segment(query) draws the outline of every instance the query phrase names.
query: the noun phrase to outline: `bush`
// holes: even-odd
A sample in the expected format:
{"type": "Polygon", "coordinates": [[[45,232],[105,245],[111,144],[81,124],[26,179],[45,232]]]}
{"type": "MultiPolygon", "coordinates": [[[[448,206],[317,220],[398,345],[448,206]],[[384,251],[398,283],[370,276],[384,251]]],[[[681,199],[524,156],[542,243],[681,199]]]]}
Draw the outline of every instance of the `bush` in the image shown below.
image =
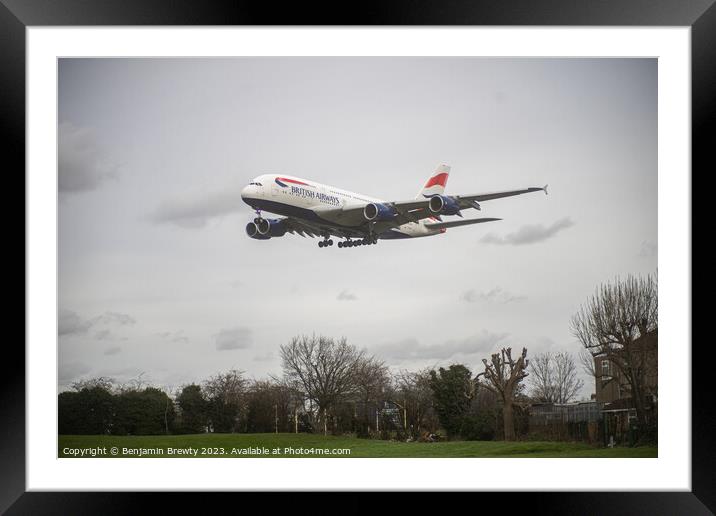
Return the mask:
{"type": "Polygon", "coordinates": [[[495,437],[495,431],[494,418],[489,417],[485,414],[476,414],[465,416],[461,419],[459,432],[461,437],[465,440],[471,441],[476,440],[493,440],[495,437]]]}
{"type": "Polygon", "coordinates": [[[114,404],[113,395],[102,387],[82,388],[79,392],[62,392],[58,397],[58,434],[65,434],[88,435],[93,434],[108,434],[112,427],[114,404]]]}

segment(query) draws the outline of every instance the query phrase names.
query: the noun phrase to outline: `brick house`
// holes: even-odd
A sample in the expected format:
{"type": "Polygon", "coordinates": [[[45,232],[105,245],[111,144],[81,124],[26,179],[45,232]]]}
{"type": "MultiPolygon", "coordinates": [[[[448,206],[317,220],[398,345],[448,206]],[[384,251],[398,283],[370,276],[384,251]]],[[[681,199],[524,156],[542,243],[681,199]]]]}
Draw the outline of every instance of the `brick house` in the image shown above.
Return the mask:
{"type": "MultiPolygon", "coordinates": [[[[595,401],[601,405],[606,427],[606,434],[614,440],[623,442],[627,437],[632,425],[636,420],[636,410],[632,399],[631,386],[621,371],[610,359],[603,355],[598,355],[594,357],[595,383],[595,401]]],[[[658,394],[658,330],[654,330],[637,339],[632,347],[632,360],[633,366],[642,369],[645,396],[644,403],[649,419],[656,421],[658,394]]]]}

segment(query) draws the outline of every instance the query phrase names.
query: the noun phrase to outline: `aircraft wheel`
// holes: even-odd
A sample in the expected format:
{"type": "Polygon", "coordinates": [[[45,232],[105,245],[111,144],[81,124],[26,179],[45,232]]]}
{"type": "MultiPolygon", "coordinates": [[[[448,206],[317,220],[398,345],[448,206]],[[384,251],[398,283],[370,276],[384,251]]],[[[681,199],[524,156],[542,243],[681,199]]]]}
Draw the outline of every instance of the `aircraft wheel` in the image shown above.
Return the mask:
{"type": "Polygon", "coordinates": [[[339,241],[337,245],[339,247],[337,248],[342,248],[343,246],[343,242],[339,241]]]}
{"type": "Polygon", "coordinates": [[[331,246],[333,246],[334,243],[332,239],[329,239],[328,241],[328,245],[331,246]]]}

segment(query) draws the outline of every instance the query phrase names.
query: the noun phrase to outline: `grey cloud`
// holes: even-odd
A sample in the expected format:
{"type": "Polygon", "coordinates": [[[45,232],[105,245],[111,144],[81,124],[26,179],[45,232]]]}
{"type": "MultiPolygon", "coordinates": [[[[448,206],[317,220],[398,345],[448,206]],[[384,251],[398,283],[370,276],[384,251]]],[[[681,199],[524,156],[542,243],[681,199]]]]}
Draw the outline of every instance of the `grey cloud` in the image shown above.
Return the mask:
{"type": "Polygon", "coordinates": [[[527,297],[514,295],[498,286],[486,292],[478,292],[474,289],[470,289],[462,293],[461,299],[467,302],[472,303],[476,302],[480,300],[490,303],[501,303],[503,304],[522,301],[527,299],[527,297]]]}
{"type": "Polygon", "coordinates": [[[657,255],[658,250],[658,246],[655,242],[647,241],[642,241],[640,249],[639,256],[644,257],[652,257],[657,255]]]}
{"type": "Polygon", "coordinates": [[[97,324],[99,323],[107,325],[115,324],[122,325],[132,325],[136,323],[136,320],[132,317],[130,315],[116,312],[106,312],[101,315],[96,317],[92,320],[92,324],[97,324]]]}
{"type": "Polygon", "coordinates": [[[376,354],[382,358],[401,361],[413,359],[435,359],[442,360],[451,358],[457,355],[473,355],[477,353],[489,353],[501,342],[508,337],[508,333],[492,333],[484,330],[479,334],[461,339],[452,339],[440,344],[421,344],[415,337],[380,346],[375,349],[376,354]]]}
{"type": "Polygon", "coordinates": [[[103,330],[97,331],[94,336],[96,340],[108,340],[111,334],[110,330],[105,329],[103,330]]]}
{"type": "Polygon", "coordinates": [[[157,224],[170,224],[189,229],[196,229],[204,227],[210,219],[246,210],[246,206],[241,198],[239,186],[218,191],[199,194],[191,194],[163,201],[149,218],[153,222],[157,224]]]}
{"type": "Polygon", "coordinates": [[[342,290],[338,295],[336,299],[340,301],[352,301],[357,300],[357,296],[347,290],[342,290]]]}
{"type": "Polygon", "coordinates": [[[94,190],[107,180],[116,177],[118,167],[98,143],[93,131],[87,128],[80,128],[66,121],[58,125],[58,188],[60,192],[78,192],[94,190]]]}
{"type": "Polygon", "coordinates": [[[172,332],[165,332],[157,333],[156,335],[169,342],[174,343],[181,343],[179,342],[185,343],[189,341],[188,337],[185,336],[182,331],[172,332]]]}
{"type": "Polygon", "coordinates": [[[108,348],[104,351],[104,355],[111,356],[111,355],[115,355],[121,352],[122,348],[118,346],[108,348]]]}
{"type": "Polygon", "coordinates": [[[253,359],[254,361],[263,362],[268,362],[272,361],[276,358],[273,352],[268,352],[263,354],[255,356],[253,359]]]}
{"type": "Polygon", "coordinates": [[[515,232],[507,234],[503,237],[490,232],[482,238],[480,242],[502,245],[523,245],[541,242],[552,237],[562,230],[573,226],[574,224],[570,217],[565,217],[546,227],[542,224],[526,225],[522,226],[515,232]]]}
{"type": "Polygon", "coordinates": [[[219,333],[215,335],[216,349],[221,351],[224,350],[245,349],[251,346],[251,342],[252,338],[250,329],[243,327],[236,327],[238,328],[226,329],[222,329],[219,333]]]}
{"type": "Polygon", "coordinates": [[[58,316],[58,336],[81,333],[85,333],[91,326],[91,321],[82,319],[76,312],[65,309],[60,309],[58,316]]]}
{"type": "MultiPolygon", "coordinates": [[[[111,326],[116,325],[123,326],[136,324],[136,320],[128,314],[113,312],[105,312],[104,314],[88,319],[84,318],[74,311],[66,309],[61,309],[58,314],[58,335],[83,334],[92,328],[99,326],[111,326]]],[[[109,338],[110,332],[108,329],[104,328],[95,332],[95,339],[102,340],[109,338]]]]}
{"type": "Polygon", "coordinates": [[[87,364],[79,362],[72,362],[60,365],[58,374],[59,382],[65,384],[77,379],[91,371],[91,368],[87,364]]]}

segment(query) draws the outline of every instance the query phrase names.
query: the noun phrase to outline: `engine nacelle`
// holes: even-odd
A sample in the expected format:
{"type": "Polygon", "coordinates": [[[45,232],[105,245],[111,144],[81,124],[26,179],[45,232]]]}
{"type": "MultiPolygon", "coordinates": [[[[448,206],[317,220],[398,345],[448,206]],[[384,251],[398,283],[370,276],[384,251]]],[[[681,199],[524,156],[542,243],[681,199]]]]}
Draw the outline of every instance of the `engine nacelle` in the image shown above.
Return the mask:
{"type": "Polygon", "coordinates": [[[272,237],[281,237],[285,235],[287,231],[285,220],[272,219],[268,219],[269,225],[268,235],[272,237]]]}
{"type": "Polygon", "coordinates": [[[258,229],[259,229],[258,225],[253,222],[249,222],[246,226],[246,231],[247,235],[251,238],[256,239],[266,240],[271,238],[271,236],[266,234],[261,234],[258,229]]]}
{"type": "Polygon", "coordinates": [[[391,220],[396,216],[396,212],[390,207],[381,203],[370,203],[365,206],[363,211],[364,217],[367,221],[387,221],[391,220]]]}
{"type": "Polygon", "coordinates": [[[430,211],[435,214],[446,215],[455,215],[460,213],[460,207],[458,203],[453,197],[440,195],[435,195],[430,198],[429,205],[430,211]]]}
{"type": "MultiPolygon", "coordinates": [[[[255,234],[262,238],[279,237],[284,236],[287,231],[285,220],[273,219],[262,219],[258,223],[253,222],[247,225],[247,232],[251,237],[254,229],[251,225],[255,226],[255,234]]],[[[256,236],[251,238],[257,238],[256,236]]]]}

